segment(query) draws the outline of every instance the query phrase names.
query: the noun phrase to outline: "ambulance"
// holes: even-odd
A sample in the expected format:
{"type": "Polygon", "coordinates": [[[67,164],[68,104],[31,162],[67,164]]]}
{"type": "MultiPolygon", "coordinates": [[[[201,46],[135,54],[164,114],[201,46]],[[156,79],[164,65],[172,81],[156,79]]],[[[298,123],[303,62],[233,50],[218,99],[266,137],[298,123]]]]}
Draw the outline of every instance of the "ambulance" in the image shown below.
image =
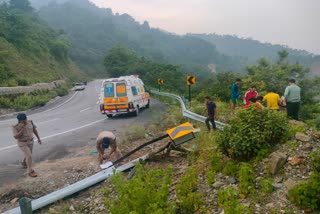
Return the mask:
{"type": "Polygon", "coordinates": [[[132,75],[130,76],[123,76],[116,78],[105,79],[102,83],[100,95],[100,112],[105,115],[109,118],[115,115],[123,114],[127,114],[129,113],[137,116],[141,108],[149,108],[150,104],[150,96],[146,89],[142,80],[136,75],[132,75]]]}

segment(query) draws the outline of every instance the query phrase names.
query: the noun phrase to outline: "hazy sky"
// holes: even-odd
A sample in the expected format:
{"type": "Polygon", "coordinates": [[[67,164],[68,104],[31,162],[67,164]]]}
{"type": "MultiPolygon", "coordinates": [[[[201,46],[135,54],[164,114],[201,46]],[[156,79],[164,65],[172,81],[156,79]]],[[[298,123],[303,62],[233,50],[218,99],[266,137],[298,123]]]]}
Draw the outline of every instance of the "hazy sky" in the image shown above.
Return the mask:
{"type": "Polygon", "coordinates": [[[320,0],[90,0],[100,7],[108,7],[112,9],[114,13],[127,13],[135,18],[138,22],[148,21],[151,27],[160,28],[170,32],[184,34],[189,32],[196,33],[212,33],[237,35],[241,37],[250,37],[259,41],[287,45],[293,48],[300,49],[304,49],[314,53],[320,54],[320,0]]]}

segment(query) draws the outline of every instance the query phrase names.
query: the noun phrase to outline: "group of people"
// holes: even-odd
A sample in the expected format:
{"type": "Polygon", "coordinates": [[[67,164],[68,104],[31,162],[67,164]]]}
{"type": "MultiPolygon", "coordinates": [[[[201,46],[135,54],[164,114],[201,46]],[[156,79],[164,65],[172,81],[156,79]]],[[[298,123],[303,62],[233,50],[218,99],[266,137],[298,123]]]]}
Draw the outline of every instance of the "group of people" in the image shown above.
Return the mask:
{"type": "MultiPolygon", "coordinates": [[[[264,108],[264,103],[268,109],[273,110],[279,110],[286,109],[288,118],[298,120],[298,116],[300,107],[301,95],[301,89],[296,83],[295,79],[289,79],[288,85],[285,89],[283,96],[280,96],[273,88],[269,88],[265,96],[259,96],[256,86],[251,86],[249,90],[245,94],[243,98],[243,108],[248,108],[253,105],[259,108],[264,108]]],[[[210,121],[212,125],[212,129],[216,130],[215,120],[217,116],[217,109],[216,105],[208,95],[205,99],[206,107],[205,105],[205,110],[207,110],[208,115],[205,122],[209,132],[211,130],[210,121]]],[[[235,110],[237,102],[240,97],[240,87],[241,79],[237,78],[231,86],[231,103],[232,101],[231,109],[232,113],[235,110]]]]}
{"type": "MultiPolygon", "coordinates": [[[[283,96],[280,96],[273,88],[269,88],[266,95],[262,97],[263,96],[258,96],[257,88],[253,86],[245,93],[244,100],[245,107],[257,102],[261,103],[259,104],[266,103],[266,108],[273,110],[280,110],[281,107],[286,109],[288,118],[298,120],[298,115],[300,107],[301,95],[301,89],[296,83],[295,79],[289,79],[288,85],[285,89],[283,96]]],[[[232,110],[234,110],[236,105],[237,100],[240,95],[239,90],[239,86],[242,79],[236,79],[231,88],[232,110]]]]}

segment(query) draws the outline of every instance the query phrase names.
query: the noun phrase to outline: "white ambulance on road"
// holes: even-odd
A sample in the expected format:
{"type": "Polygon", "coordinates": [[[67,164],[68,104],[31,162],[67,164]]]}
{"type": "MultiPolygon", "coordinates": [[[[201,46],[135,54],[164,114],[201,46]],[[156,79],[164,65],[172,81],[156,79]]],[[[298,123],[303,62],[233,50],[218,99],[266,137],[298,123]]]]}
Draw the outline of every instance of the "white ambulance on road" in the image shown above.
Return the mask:
{"type": "Polygon", "coordinates": [[[118,78],[113,78],[107,79],[103,81],[100,96],[100,112],[107,115],[107,117],[112,117],[113,115],[122,114],[133,113],[136,117],[139,113],[139,109],[144,107],[149,109],[150,103],[150,95],[146,90],[143,81],[139,79],[138,75],[132,75],[130,76],[122,76],[118,78]]]}

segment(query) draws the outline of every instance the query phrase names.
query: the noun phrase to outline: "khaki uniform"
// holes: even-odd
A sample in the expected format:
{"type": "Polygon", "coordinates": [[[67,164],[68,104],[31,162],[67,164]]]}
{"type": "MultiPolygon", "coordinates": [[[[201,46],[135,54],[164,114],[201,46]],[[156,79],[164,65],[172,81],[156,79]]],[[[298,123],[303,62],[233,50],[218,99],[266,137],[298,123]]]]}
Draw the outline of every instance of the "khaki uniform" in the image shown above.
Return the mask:
{"type": "MultiPolygon", "coordinates": [[[[103,131],[99,133],[96,139],[97,145],[99,145],[99,146],[102,150],[102,154],[104,154],[105,147],[104,149],[102,146],[102,142],[104,137],[106,137],[110,139],[110,144],[108,145],[112,148],[118,145],[116,143],[116,138],[114,134],[111,132],[107,131],[103,131]]],[[[114,152],[116,157],[117,160],[121,155],[117,148],[114,152]]],[[[98,156],[99,163],[102,164],[102,162],[98,156]]]]}
{"type": "Polygon", "coordinates": [[[24,161],[27,167],[29,173],[30,172],[32,171],[32,155],[34,139],[34,128],[36,128],[32,121],[27,121],[25,127],[23,127],[21,123],[19,123],[16,125],[12,127],[13,133],[15,137],[23,128],[24,130],[21,136],[18,137],[17,142],[18,146],[23,153],[25,157],[23,163],[24,161]]]}
{"type": "Polygon", "coordinates": [[[96,139],[97,145],[98,143],[101,147],[104,136],[105,137],[106,137],[110,139],[110,143],[109,146],[112,147],[116,146],[116,140],[115,142],[116,137],[115,136],[112,132],[107,131],[104,131],[100,132],[96,139]]]}

